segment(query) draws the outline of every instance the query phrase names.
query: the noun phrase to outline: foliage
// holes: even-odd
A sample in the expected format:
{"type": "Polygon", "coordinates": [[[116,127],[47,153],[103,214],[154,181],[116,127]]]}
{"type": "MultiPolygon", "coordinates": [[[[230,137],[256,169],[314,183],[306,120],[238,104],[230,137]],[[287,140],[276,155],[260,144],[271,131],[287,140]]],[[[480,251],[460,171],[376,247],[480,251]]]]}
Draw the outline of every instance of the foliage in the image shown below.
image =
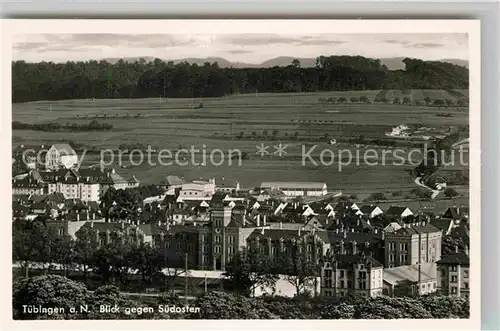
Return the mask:
{"type": "MultiPolygon", "coordinates": [[[[240,93],[271,92],[305,92],[351,90],[416,89],[468,89],[468,68],[447,63],[405,58],[405,70],[390,71],[378,60],[355,56],[321,56],[316,59],[316,67],[302,67],[296,62],[289,66],[266,68],[220,68],[217,63],[206,63],[202,65],[183,63],[174,64],[157,59],[150,62],[143,59],[133,62],[121,60],[114,64],[103,61],[74,62],[58,63],[49,62],[29,63],[22,61],[12,62],[12,102],[23,102],[39,100],[88,99],[95,98],[132,98],[165,97],[170,98],[217,97],[240,93]]],[[[195,108],[202,108],[201,103],[195,108]]],[[[360,102],[368,102],[360,98],[360,102]]]]}
{"type": "Polygon", "coordinates": [[[13,283],[13,311],[14,319],[74,319],[79,318],[79,314],[70,314],[70,308],[85,305],[90,302],[89,294],[85,286],[81,283],[69,280],[68,278],[56,275],[49,275],[45,276],[39,276],[31,278],[22,278],[13,283]],[[32,314],[23,313],[23,305],[32,305],[37,307],[41,306],[47,308],[64,308],[64,313],[60,315],[32,314]]]}
{"type": "Polygon", "coordinates": [[[109,131],[114,127],[110,124],[104,123],[100,123],[96,120],[92,120],[89,124],[81,124],[74,123],[62,125],[58,122],[51,122],[47,123],[35,124],[24,123],[16,121],[12,122],[12,130],[27,130],[40,131],[51,132],[66,131],[73,132],[78,131],[82,132],[97,131],[109,131]]]}
{"type": "Polygon", "coordinates": [[[224,292],[211,292],[198,297],[194,305],[195,306],[200,308],[200,312],[192,315],[191,318],[202,319],[273,319],[278,317],[273,314],[263,305],[263,301],[234,295],[224,292]]]}
{"type": "Polygon", "coordinates": [[[457,191],[450,187],[449,187],[444,190],[444,195],[449,198],[452,198],[460,194],[457,191]]]}
{"type": "Polygon", "coordinates": [[[470,245],[468,238],[462,238],[461,236],[453,235],[447,235],[442,238],[442,256],[450,254],[455,253],[457,247],[460,252],[464,252],[466,247],[470,245]]]}
{"type": "Polygon", "coordinates": [[[237,253],[226,267],[226,270],[224,276],[228,278],[228,282],[230,287],[241,294],[247,296],[251,296],[256,288],[258,288],[262,286],[273,287],[278,279],[277,275],[273,273],[273,265],[269,258],[254,251],[245,250],[237,253]]]}

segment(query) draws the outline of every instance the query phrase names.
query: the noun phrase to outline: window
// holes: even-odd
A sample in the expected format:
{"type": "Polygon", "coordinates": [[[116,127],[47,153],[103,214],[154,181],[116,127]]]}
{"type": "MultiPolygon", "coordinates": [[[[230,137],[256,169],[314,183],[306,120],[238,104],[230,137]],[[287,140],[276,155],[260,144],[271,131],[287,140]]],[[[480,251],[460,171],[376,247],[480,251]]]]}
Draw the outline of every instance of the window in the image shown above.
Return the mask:
{"type": "Polygon", "coordinates": [[[469,283],[468,282],[464,282],[464,287],[465,289],[469,289],[469,283]]]}
{"type": "Polygon", "coordinates": [[[215,253],[219,254],[221,251],[221,247],[217,245],[214,249],[215,253]]]}
{"type": "Polygon", "coordinates": [[[452,294],[456,294],[457,292],[457,287],[453,286],[452,288],[451,286],[451,292],[452,294]]]}
{"type": "Polygon", "coordinates": [[[457,276],[456,275],[452,275],[451,280],[452,283],[456,283],[457,281],[457,276]]]}
{"type": "Polygon", "coordinates": [[[227,240],[229,241],[227,242],[231,244],[234,243],[234,237],[232,236],[228,236],[227,240]]]}
{"type": "Polygon", "coordinates": [[[405,253],[401,255],[401,262],[407,262],[408,260],[408,254],[405,253]]]}
{"type": "Polygon", "coordinates": [[[345,277],[344,270],[340,270],[340,278],[344,278],[345,277]]]}
{"type": "Polygon", "coordinates": [[[359,274],[359,279],[367,279],[367,273],[364,271],[360,271],[359,274]]]}
{"type": "Polygon", "coordinates": [[[447,269],[443,268],[441,270],[441,277],[445,277],[446,275],[446,270],[447,269]]]}
{"type": "Polygon", "coordinates": [[[403,251],[407,251],[408,249],[408,245],[407,243],[404,243],[400,244],[400,250],[403,251]]]}
{"type": "Polygon", "coordinates": [[[233,246],[229,246],[228,249],[228,253],[230,254],[234,254],[235,249],[234,248],[233,246]]]}
{"type": "Polygon", "coordinates": [[[312,245],[308,245],[307,247],[307,251],[310,252],[312,252],[312,245]]]}
{"type": "Polygon", "coordinates": [[[451,271],[457,271],[457,265],[452,265],[451,267],[451,271]]]}
{"type": "Polygon", "coordinates": [[[389,256],[389,262],[395,262],[395,254],[391,253],[389,256]]]}
{"type": "Polygon", "coordinates": [[[332,281],[331,279],[327,279],[326,281],[325,279],[325,287],[327,288],[331,288],[332,286],[332,281]]]}
{"type": "Polygon", "coordinates": [[[182,243],[181,242],[177,242],[176,244],[176,248],[177,250],[181,250],[182,246],[182,243]]]}
{"type": "Polygon", "coordinates": [[[447,281],[443,280],[441,282],[441,287],[444,287],[442,288],[446,287],[446,282],[447,281]]]}
{"type": "Polygon", "coordinates": [[[214,239],[215,243],[220,243],[221,241],[221,236],[220,235],[216,235],[214,239]]]}
{"type": "Polygon", "coordinates": [[[272,249],[272,254],[275,255],[276,255],[277,251],[277,248],[273,246],[272,249]]]}
{"type": "Polygon", "coordinates": [[[464,278],[469,278],[469,270],[464,270],[463,275],[464,278]]]}
{"type": "Polygon", "coordinates": [[[64,229],[60,228],[58,230],[58,234],[61,235],[63,235],[64,231],[64,229]]]}
{"type": "Polygon", "coordinates": [[[347,283],[347,288],[352,288],[352,281],[348,280],[347,283]]]}
{"type": "Polygon", "coordinates": [[[396,244],[394,242],[390,242],[389,245],[389,250],[396,250],[396,244]]]}
{"type": "Polygon", "coordinates": [[[341,279],[339,287],[341,288],[345,288],[345,282],[346,281],[342,280],[341,279]]]}
{"type": "Polygon", "coordinates": [[[330,278],[332,277],[332,270],[325,270],[325,277],[330,278]]]}

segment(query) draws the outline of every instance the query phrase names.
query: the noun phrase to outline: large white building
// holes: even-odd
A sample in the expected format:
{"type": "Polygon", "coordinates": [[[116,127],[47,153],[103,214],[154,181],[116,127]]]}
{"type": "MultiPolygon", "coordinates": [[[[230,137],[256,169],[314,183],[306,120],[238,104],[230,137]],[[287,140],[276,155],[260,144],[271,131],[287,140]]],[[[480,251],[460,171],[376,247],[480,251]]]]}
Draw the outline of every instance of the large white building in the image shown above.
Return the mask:
{"type": "Polygon", "coordinates": [[[279,190],[283,192],[286,196],[325,196],[328,192],[326,183],[318,182],[262,182],[260,188],[262,190],[279,190]]]}
{"type": "Polygon", "coordinates": [[[97,178],[89,176],[83,176],[78,172],[72,169],[71,169],[61,171],[47,172],[42,173],[42,177],[47,184],[48,190],[48,194],[55,193],[62,193],[66,199],[80,199],[83,201],[94,201],[98,202],[100,199],[100,184],[97,178]]]}
{"type": "Polygon", "coordinates": [[[78,163],[78,157],[74,149],[68,144],[53,144],[46,154],[46,170],[69,169],[75,167],[78,163]]]}
{"type": "Polygon", "coordinates": [[[187,183],[183,183],[179,194],[178,201],[197,200],[210,200],[215,193],[216,192],[215,181],[214,179],[210,179],[209,181],[197,180],[187,183]]]}

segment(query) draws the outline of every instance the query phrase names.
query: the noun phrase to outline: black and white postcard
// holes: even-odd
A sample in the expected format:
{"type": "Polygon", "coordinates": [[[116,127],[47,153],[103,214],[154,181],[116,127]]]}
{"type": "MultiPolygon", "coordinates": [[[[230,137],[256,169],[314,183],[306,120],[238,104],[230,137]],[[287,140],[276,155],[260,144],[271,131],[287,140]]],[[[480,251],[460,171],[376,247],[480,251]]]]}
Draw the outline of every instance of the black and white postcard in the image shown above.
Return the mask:
{"type": "Polygon", "coordinates": [[[479,23],[471,20],[347,20],[341,21],[287,20],[179,20],[175,21],[117,20],[7,20],[3,22],[3,80],[2,147],[8,155],[3,174],[11,173],[2,185],[3,202],[7,215],[2,228],[4,301],[3,313],[11,329],[32,326],[38,329],[75,328],[271,328],[470,329],[477,328],[480,315],[480,69],[479,23]]]}

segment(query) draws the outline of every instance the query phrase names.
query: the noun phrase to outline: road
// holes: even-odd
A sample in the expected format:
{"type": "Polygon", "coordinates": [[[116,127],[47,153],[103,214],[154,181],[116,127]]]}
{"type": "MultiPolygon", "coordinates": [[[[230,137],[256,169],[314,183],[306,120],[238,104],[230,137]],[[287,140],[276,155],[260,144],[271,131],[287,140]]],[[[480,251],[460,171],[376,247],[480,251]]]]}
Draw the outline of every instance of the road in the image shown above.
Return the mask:
{"type": "Polygon", "coordinates": [[[414,182],[419,186],[420,186],[431,191],[432,193],[431,199],[435,199],[441,192],[440,190],[436,190],[431,188],[427,186],[421,182],[421,177],[416,177],[414,182]]]}

